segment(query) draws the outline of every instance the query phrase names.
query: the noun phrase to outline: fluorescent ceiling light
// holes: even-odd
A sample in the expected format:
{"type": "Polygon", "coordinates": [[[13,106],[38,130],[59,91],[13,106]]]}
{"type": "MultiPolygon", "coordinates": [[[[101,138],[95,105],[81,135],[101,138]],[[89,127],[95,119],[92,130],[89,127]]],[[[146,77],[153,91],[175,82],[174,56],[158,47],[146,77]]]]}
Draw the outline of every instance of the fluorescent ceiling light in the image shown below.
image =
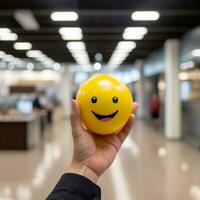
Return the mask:
{"type": "Polygon", "coordinates": [[[200,57],[200,49],[194,49],[192,52],[192,56],[195,57],[200,57]]]}
{"type": "Polygon", "coordinates": [[[135,11],[137,12],[133,12],[132,17],[131,15],[132,20],[139,21],[154,21],[158,20],[160,16],[159,12],[155,11],[135,11]]]}
{"type": "Polygon", "coordinates": [[[118,61],[125,60],[125,59],[129,54],[125,55],[122,55],[124,56],[118,55],[117,57],[117,55],[111,58],[111,61],[118,61]]]}
{"type": "Polygon", "coordinates": [[[118,43],[116,49],[120,50],[124,49],[128,49],[126,50],[130,49],[134,49],[136,47],[136,43],[132,41],[122,41],[118,43]]]}
{"type": "Polygon", "coordinates": [[[67,44],[67,48],[71,50],[71,49],[74,50],[81,50],[85,49],[85,44],[82,42],[68,42],[67,44]]]}
{"type": "Polygon", "coordinates": [[[16,10],[14,14],[14,17],[19,24],[24,28],[22,29],[33,31],[38,30],[40,27],[37,21],[31,11],[27,10],[16,10]]]}
{"type": "Polygon", "coordinates": [[[75,57],[73,58],[77,61],[80,61],[89,62],[89,59],[87,58],[75,58],[75,57]]]}
{"type": "Polygon", "coordinates": [[[6,54],[3,58],[4,61],[10,62],[14,59],[16,58],[12,55],[8,54],[6,54]]]}
{"type": "Polygon", "coordinates": [[[40,62],[44,62],[49,61],[49,59],[46,55],[42,54],[43,55],[39,55],[39,57],[35,57],[35,61],[36,60],[40,62]]]}
{"type": "Polygon", "coordinates": [[[75,59],[80,60],[89,60],[89,58],[87,54],[86,55],[76,56],[72,55],[75,59]]]}
{"type": "Polygon", "coordinates": [[[116,48],[113,53],[113,54],[116,53],[122,53],[120,54],[125,53],[129,53],[135,48],[128,48],[116,47],[116,48]],[[120,50],[120,48],[121,48],[121,49],[120,50]]]}
{"type": "Polygon", "coordinates": [[[108,65],[113,66],[115,66],[112,68],[118,67],[121,63],[125,62],[124,61],[128,56],[131,51],[136,47],[136,43],[133,41],[120,41],[122,42],[118,42],[117,46],[112,55],[108,63],[108,65]]]}
{"type": "Polygon", "coordinates": [[[66,45],[69,50],[72,54],[72,55],[77,63],[80,65],[86,65],[90,63],[89,57],[86,50],[85,43],[83,42],[68,42],[67,45],[66,45]]]}
{"type": "Polygon", "coordinates": [[[140,35],[126,32],[122,34],[124,35],[122,36],[124,40],[139,40],[143,39],[144,35],[140,35]]]}
{"type": "Polygon", "coordinates": [[[0,51],[0,58],[3,58],[6,54],[4,51],[0,51]]]}
{"type": "Polygon", "coordinates": [[[16,41],[18,38],[17,34],[13,33],[10,33],[6,34],[0,35],[0,40],[3,41],[16,41]]]}
{"type": "Polygon", "coordinates": [[[17,42],[15,43],[14,43],[13,47],[15,48],[13,49],[20,50],[30,50],[32,48],[32,44],[29,42],[17,42]]]}
{"type": "Polygon", "coordinates": [[[78,18],[78,14],[75,12],[53,12],[51,15],[51,19],[54,21],[76,21],[78,18]]]}
{"type": "Polygon", "coordinates": [[[146,27],[127,27],[126,29],[125,27],[124,33],[128,34],[132,35],[130,34],[139,35],[143,35],[147,34],[148,30],[146,27]]]}
{"type": "Polygon", "coordinates": [[[86,49],[79,49],[81,50],[77,49],[69,49],[69,52],[72,54],[84,54],[86,51],[86,49]]]}
{"type": "Polygon", "coordinates": [[[81,28],[77,27],[63,27],[59,29],[59,33],[62,35],[77,34],[82,34],[82,32],[81,28]]]}
{"type": "Polygon", "coordinates": [[[88,57],[87,53],[85,52],[87,51],[82,51],[84,52],[72,52],[73,57],[74,56],[83,57],[88,57]]]}
{"type": "Polygon", "coordinates": [[[7,28],[0,28],[0,35],[11,33],[11,30],[7,28]]]}
{"type": "Polygon", "coordinates": [[[120,63],[126,59],[124,58],[120,58],[118,59],[114,58],[110,60],[110,62],[115,63],[120,63]]]}
{"type": "Polygon", "coordinates": [[[130,52],[126,52],[114,51],[112,55],[112,57],[118,58],[118,59],[122,57],[124,57],[130,54],[128,53],[130,52]]]}
{"type": "Polygon", "coordinates": [[[69,34],[62,35],[62,39],[65,40],[82,40],[83,36],[82,34],[73,34],[69,33],[69,34]]]}
{"type": "Polygon", "coordinates": [[[54,62],[50,61],[46,61],[44,62],[43,63],[43,64],[49,66],[54,64],[54,62]]]}
{"type": "Polygon", "coordinates": [[[81,62],[89,62],[89,59],[83,58],[75,58],[76,61],[81,62]]]}
{"type": "MultiPolygon", "coordinates": [[[[40,59],[41,62],[46,63],[54,63],[54,61],[50,58],[45,55],[46,57],[40,59]]],[[[39,60],[39,59],[38,58],[38,60],[39,60]]]]}
{"type": "Polygon", "coordinates": [[[36,57],[41,57],[45,55],[39,50],[30,50],[26,52],[27,57],[35,58],[36,57]]]}

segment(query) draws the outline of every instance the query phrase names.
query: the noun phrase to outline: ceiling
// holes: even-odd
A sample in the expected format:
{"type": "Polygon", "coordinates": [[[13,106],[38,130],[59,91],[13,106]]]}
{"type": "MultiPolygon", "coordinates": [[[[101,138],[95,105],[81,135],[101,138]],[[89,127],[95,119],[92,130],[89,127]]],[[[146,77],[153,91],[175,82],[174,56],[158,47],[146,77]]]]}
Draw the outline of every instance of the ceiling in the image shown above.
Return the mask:
{"type": "MultiPolygon", "coordinates": [[[[45,54],[57,62],[74,62],[73,58],[66,48],[66,41],[62,40],[58,32],[59,27],[81,27],[83,31],[83,40],[85,43],[91,62],[94,62],[94,55],[98,52],[102,52],[104,62],[108,61],[118,42],[122,40],[122,33],[126,27],[144,26],[148,28],[148,34],[141,40],[136,42],[137,46],[125,61],[125,63],[131,63],[138,58],[145,58],[154,51],[162,46],[164,41],[168,38],[180,38],[186,32],[200,24],[200,0],[194,0],[187,1],[179,0],[170,0],[166,1],[156,0],[116,0],[112,1],[104,0],[19,0],[0,0],[0,27],[5,27],[9,28],[19,36],[18,41],[31,42],[34,49],[40,50],[45,54]],[[13,14],[16,9],[31,9],[41,28],[37,31],[27,31],[22,28],[18,22],[14,19],[13,14]],[[160,19],[154,22],[150,21],[142,22],[132,21],[131,16],[132,12],[137,10],[156,10],[160,12],[160,19]],[[64,10],[68,11],[72,10],[77,12],[79,16],[78,21],[72,22],[52,22],[49,15],[53,12],[58,10],[64,10]]],[[[18,51],[13,49],[13,42],[0,41],[0,49],[19,58],[25,58],[26,56],[25,51],[18,51]]]]}

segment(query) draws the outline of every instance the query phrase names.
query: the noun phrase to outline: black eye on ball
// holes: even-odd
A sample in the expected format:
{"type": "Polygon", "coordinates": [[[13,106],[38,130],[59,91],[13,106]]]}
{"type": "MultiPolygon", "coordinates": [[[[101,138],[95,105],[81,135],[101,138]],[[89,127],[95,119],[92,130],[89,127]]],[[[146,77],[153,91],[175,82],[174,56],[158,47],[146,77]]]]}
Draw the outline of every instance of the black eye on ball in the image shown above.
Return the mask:
{"type": "Polygon", "coordinates": [[[95,96],[94,95],[91,99],[92,104],[93,103],[96,103],[97,101],[97,97],[95,96]]]}
{"type": "Polygon", "coordinates": [[[112,99],[113,103],[117,103],[118,101],[118,99],[115,95],[112,99]]]}

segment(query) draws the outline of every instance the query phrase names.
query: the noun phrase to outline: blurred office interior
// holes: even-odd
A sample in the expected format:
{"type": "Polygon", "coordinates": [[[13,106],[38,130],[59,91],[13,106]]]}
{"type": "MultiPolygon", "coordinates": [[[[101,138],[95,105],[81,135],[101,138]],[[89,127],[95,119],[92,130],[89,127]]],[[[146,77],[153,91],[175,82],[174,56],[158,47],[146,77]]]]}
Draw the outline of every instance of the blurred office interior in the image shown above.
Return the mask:
{"type": "Polygon", "coordinates": [[[71,101],[75,96],[80,85],[94,74],[105,73],[115,76],[128,85],[135,101],[139,102],[139,108],[136,114],[137,119],[134,127],[111,168],[101,177],[99,184],[102,189],[102,200],[143,200],[147,199],[158,200],[200,200],[200,105],[200,0],[194,0],[187,1],[177,0],[162,1],[156,0],[117,0],[113,1],[99,0],[94,1],[86,0],[0,0],[0,200],[43,200],[53,188],[60,177],[66,170],[71,159],[73,146],[70,123],[71,101]]]}

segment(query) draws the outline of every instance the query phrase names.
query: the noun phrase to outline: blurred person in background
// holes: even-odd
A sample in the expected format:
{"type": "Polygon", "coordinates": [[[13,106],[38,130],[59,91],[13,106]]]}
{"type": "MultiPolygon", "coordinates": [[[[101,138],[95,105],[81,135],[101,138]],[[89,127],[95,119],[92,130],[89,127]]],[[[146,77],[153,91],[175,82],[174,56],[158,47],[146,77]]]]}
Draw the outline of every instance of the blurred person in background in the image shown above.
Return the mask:
{"type": "Polygon", "coordinates": [[[48,97],[45,91],[37,91],[35,99],[33,101],[33,108],[37,110],[47,110],[48,117],[48,121],[51,125],[53,119],[51,118],[53,118],[52,113],[53,107],[53,103],[48,97]]]}
{"type": "Polygon", "coordinates": [[[151,118],[155,119],[159,118],[160,110],[159,98],[157,94],[154,94],[150,100],[150,105],[149,103],[150,110],[151,118]]]}
{"type": "Polygon", "coordinates": [[[44,94],[44,92],[42,91],[37,91],[36,94],[36,96],[34,100],[33,101],[33,108],[36,109],[44,109],[45,107],[45,106],[44,104],[43,106],[44,102],[42,102],[42,98],[44,94]]]}
{"type": "Polygon", "coordinates": [[[154,94],[150,100],[149,106],[151,119],[150,121],[150,125],[157,129],[158,127],[159,129],[160,123],[160,119],[159,121],[160,113],[160,105],[159,98],[158,94],[154,94]]]}
{"type": "MultiPolygon", "coordinates": [[[[83,128],[80,117],[80,110],[79,105],[77,101],[73,100],[72,113],[71,120],[72,132],[74,143],[74,149],[73,158],[71,163],[66,172],[59,181],[52,192],[46,200],[101,200],[101,191],[100,187],[96,184],[101,175],[108,169],[114,160],[122,144],[128,135],[132,127],[135,117],[132,113],[128,121],[122,130],[118,134],[106,135],[97,135],[83,128]]],[[[133,112],[134,114],[137,108],[137,103],[133,103],[133,112]]]]}

